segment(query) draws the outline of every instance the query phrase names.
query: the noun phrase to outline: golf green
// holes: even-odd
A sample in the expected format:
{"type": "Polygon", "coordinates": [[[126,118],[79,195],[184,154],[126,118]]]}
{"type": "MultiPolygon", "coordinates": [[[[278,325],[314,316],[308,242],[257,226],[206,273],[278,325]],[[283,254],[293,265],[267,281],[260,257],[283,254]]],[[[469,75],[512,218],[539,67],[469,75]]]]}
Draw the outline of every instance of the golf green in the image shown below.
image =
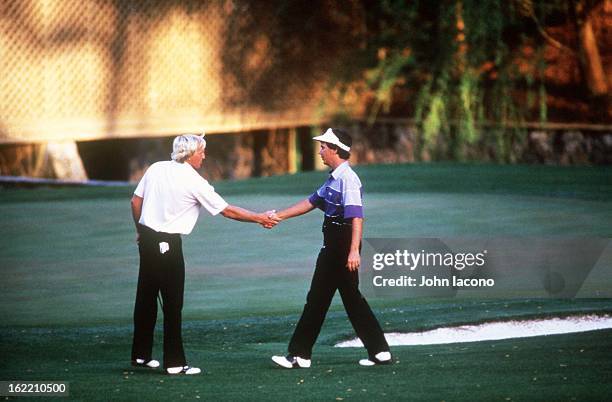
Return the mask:
{"type": "MultiPolygon", "coordinates": [[[[0,189],[1,238],[0,243],[0,317],[0,380],[54,380],[70,382],[70,400],[167,400],[171,399],[264,400],[604,400],[609,396],[611,330],[562,335],[447,345],[394,347],[394,365],[367,369],[356,364],[365,354],[362,349],[332,347],[337,342],[354,336],[339,299],[335,299],[314,352],[311,370],[285,370],[274,368],[269,356],[283,353],[303,305],[321,239],[321,214],[316,212],[284,222],[272,230],[202,214],[194,232],[183,239],[187,270],[184,315],[184,340],[189,363],[206,369],[205,375],[175,378],[130,366],[131,321],[138,267],[138,257],[128,201],[134,187],[0,189]]],[[[612,168],[436,164],[356,167],[364,185],[365,237],[542,236],[611,237],[612,207],[612,168]]],[[[369,300],[385,331],[416,331],[451,325],[518,318],[612,313],[612,299],[542,300],[538,299],[488,300],[373,298],[369,300]]],[[[306,197],[325,179],[324,171],[213,184],[231,204],[258,210],[285,207],[306,197]]],[[[155,356],[161,358],[161,313],[157,325],[155,356]]]]}

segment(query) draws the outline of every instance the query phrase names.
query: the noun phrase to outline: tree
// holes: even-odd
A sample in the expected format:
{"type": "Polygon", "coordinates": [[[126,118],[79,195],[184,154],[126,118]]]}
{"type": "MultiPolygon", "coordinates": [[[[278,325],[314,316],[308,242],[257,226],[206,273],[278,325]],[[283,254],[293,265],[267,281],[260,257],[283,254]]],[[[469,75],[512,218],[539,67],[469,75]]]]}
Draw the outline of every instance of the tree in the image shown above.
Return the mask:
{"type": "MultiPolygon", "coordinates": [[[[469,148],[476,143],[494,144],[491,155],[496,160],[512,160],[512,147],[524,137],[519,124],[526,120],[548,121],[551,85],[555,96],[566,99],[565,103],[586,102],[610,114],[608,88],[592,20],[602,11],[603,0],[556,0],[544,2],[517,0],[506,2],[499,0],[443,0],[438,2],[385,0],[378,2],[363,0],[362,5],[366,11],[364,44],[350,57],[357,62],[352,70],[358,72],[352,79],[359,79],[358,61],[372,94],[369,112],[371,122],[381,113],[414,118],[423,133],[422,150],[426,153],[436,153],[441,157],[469,158],[469,148]],[[546,54],[550,46],[560,49],[581,66],[584,77],[581,84],[585,91],[577,92],[570,86],[552,85],[547,76],[546,54]],[[576,44],[562,43],[568,38],[577,37],[576,44]]],[[[588,115],[576,112],[574,118],[600,120],[602,116],[595,113],[588,115]]]]}

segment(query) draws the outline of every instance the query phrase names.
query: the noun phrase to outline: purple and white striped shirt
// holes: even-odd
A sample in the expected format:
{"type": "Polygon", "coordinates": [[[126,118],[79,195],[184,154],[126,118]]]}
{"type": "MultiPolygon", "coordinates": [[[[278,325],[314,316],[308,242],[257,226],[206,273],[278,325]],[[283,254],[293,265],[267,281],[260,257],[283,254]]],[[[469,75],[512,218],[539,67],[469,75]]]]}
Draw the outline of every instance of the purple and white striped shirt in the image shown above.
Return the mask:
{"type": "Polygon", "coordinates": [[[346,161],[341,164],[332,172],[326,182],[315,192],[309,198],[309,202],[314,206],[324,211],[326,217],[348,220],[354,218],[363,218],[362,189],[362,185],[359,178],[346,161]]]}

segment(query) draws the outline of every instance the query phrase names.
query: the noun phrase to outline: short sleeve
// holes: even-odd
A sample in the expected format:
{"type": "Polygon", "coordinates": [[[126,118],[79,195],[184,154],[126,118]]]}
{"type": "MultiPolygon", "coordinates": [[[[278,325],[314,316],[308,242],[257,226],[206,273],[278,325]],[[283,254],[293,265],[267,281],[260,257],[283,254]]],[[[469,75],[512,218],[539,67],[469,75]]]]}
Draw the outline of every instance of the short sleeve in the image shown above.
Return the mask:
{"type": "Polygon", "coordinates": [[[149,167],[139,182],[135,190],[134,191],[134,195],[135,195],[141,198],[144,198],[145,189],[149,170],[150,169],[149,167]]]}
{"type": "Polygon", "coordinates": [[[309,202],[314,206],[319,209],[324,210],[325,205],[325,201],[323,197],[319,195],[319,191],[322,189],[319,189],[313,193],[308,199],[309,202]]]}
{"type": "Polygon", "coordinates": [[[214,187],[208,183],[209,182],[202,178],[200,182],[199,182],[194,195],[197,200],[210,214],[214,216],[218,214],[222,211],[229,205],[219,194],[215,192],[214,187]]]}
{"type": "Polygon", "coordinates": [[[354,179],[350,178],[344,182],[343,195],[344,219],[356,218],[363,218],[362,189],[361,184],[357,178],[354,179]]]}

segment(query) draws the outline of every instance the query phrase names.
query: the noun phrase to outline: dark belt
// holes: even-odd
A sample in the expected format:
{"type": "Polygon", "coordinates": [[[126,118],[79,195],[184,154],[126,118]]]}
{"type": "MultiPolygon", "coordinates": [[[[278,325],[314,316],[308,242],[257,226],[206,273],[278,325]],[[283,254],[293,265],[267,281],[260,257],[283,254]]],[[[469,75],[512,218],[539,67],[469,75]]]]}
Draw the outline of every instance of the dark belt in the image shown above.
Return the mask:
{"type": "Polygon", "coordinates": [[[150,238],[156,241],[167,241],[180,240],[181,236],[182,235],[174,233],[158,232],[142,224],[138,224],[138,231],[140,235],[146,238],[150,238]]]}
{"type": "Polygon", "coordinates": [[[333,230],[344,228],[348,227],[348,228],[352,227],[352,219],[348,220],[343,219],[345,218],[339,217],[335,217],[325,216],[323,223],[323,230],[325,231],[326,228],[333,230]]]}

